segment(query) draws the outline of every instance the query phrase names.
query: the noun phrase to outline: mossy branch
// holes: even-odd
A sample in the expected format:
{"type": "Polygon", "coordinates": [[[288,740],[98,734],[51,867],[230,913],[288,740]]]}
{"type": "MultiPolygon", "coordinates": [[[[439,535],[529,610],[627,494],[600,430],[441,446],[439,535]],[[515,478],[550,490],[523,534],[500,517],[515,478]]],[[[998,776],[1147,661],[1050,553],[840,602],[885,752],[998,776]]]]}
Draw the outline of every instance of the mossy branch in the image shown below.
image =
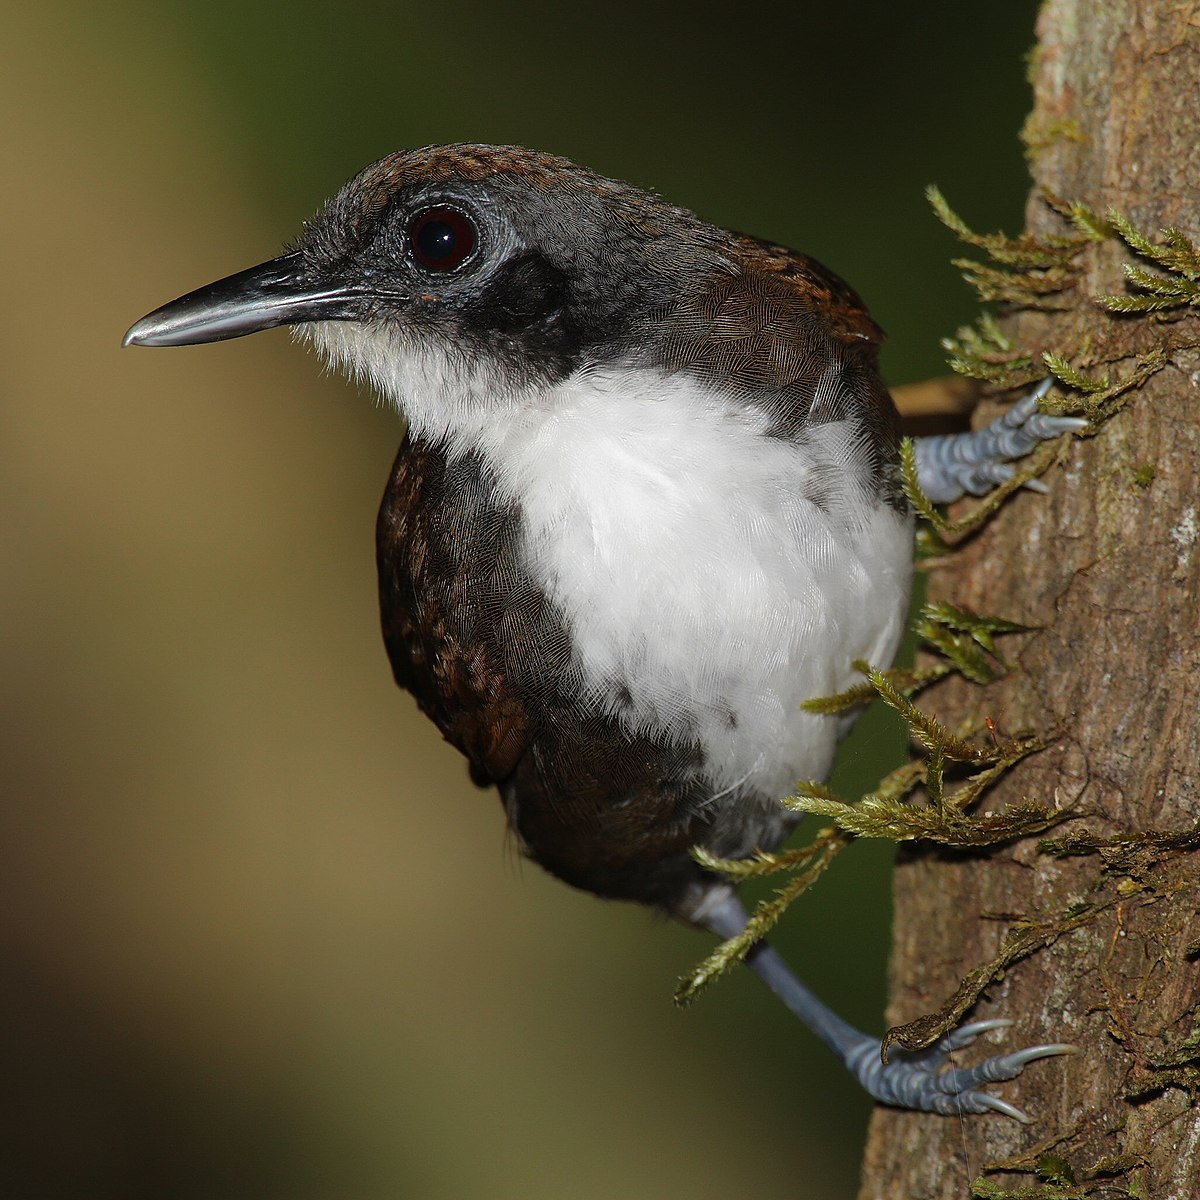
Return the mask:
{"type": "MultiPolygon", "coordinates": [[[[983,303],[997,302],[1009,309],[1043,309],[1056,306],[1052,298],[1077,287],[1083,275],[1076,257],[1089,245],[1115,239],[1166,274],[1158,274],[1132,262],[1122,268],[1134,294],[1093,296],[1094,303],[1112,313],[1145,315],[1200,306],[1200,249],[1178,228],[1163,228],[1155,241],[1114,208],[1102,216],[1086,205],[1043,192],[1043,200],[1076,230],[1073,235],[1058,237],[983,235],[974,232],[948,205],[936,187],[927,193],[936,215],[967,244],[986,253],[994,266],[963,259],[954,260],[983,303]]],[[[985,311],[976,321],[943,341],[952,370],[1005,390],[1027,386],[1048,371],[1064,391],[1075,394],[1044,402],[1045,411],[1083,414],[1096,425],[1112,416],[1126,404],[1128,395],[1168,362],[1162,346],[1140,357],[1123,379],[1114,379],[1110,373],[1093,376],[1075,361],[1081,351],[1037,351],[1018,345],[1002,330],[993,314],[985,311]]],[[[967,531],[958,526],[945,527],[934,519],[939,534],[956,537],[967,531]]],[[[971,515],[976,524],[991,515],[993,508],[971,515]]]]}
{"type": "Polygon", "coordinates": [[[1161,312],[1170,309],[1200,306],[1200,253],[1195,244],[1178,229],[1169,227],[1159,231],[1159,241],[1153,241],[1144,233],[1136,229],[1126,217],[1113,208],[1106,213],[1108,222],[1115,232],[1135,254],[1148,260],[1167,273],[1161,276],[1133,264],[1126,264],[1123,269],[1127,280],[1142,295],[1106,295],[1098,297],[1098,303],[1111,312],[1125,314],[1161,312]]]}
{"type": "Polygon", "coordinates": [[[1008,389],[1029,386],[1041,376],[1036,361],[1028,352],[1014,344],[1001,329],[993,314],[986,311],[979,316],[974,324],[961,327],[952,338],[944,338],[941,343],[948,356],[948,364],[958,374],[986,381],[999,388],[1008,389]]]}
{"type": "Polygon", "coordinates": [[[969,259],[952,259],[983,303],[998,302],[1030,309],[1066,309],[1072,303],[1068,293],[1075,288],[1082,275],[1074,260],[1091,240],[1085,235],[1070,235],[1058,237],[1036,237],[1027,233],[1014,238],[998,233],[982,235],[973,231],[960,216],[951,209],[939,189],[931,185],[925,193],[938,218],[965,243],[984,252],[990,263],[969,259]]]}
{"type": "Polygon", "coordinates": [[[1004,972],[1017,962],[1053,943],[1060,937],[1093,921],[1101,913],[1121,902],[1124,897],[1114,896],[1098,903],[1074,905],[1066,912],[1047,919],[1016,921],[1005,936],[998,951],[990,960],[975,967],[962,979],[955,991],[937,1011],[889,1030],[883,1039],[884,1053],[894,1044],[910,1050],[924,1049],[953,1029],[977,1002],[985,989],[1003,976],[1004,972]]]}
{"type": "MultiPolygon", "coordinates": [[[[794,901],[812,886],[849,841],[848,836],[831,829],[824,829],[800,854],[775,856],[761,855],[756,861],[763,867],[765,859],[789,859],[784,866],[772,864],[767,870],[791,869],[794,875],[770,897],[757,905],[741,933],[719,944],[709,956],[680,981],[674,996],[675,1002],[682,1006],[691,1002],[711,983],[743,960],[754,944],[770,931],[794,901]]],[[[733,864],[731,875],[744,877],[741,862],[734,864],[698,850],[694,854],[701,864],[720,872],[733,864]]]]}

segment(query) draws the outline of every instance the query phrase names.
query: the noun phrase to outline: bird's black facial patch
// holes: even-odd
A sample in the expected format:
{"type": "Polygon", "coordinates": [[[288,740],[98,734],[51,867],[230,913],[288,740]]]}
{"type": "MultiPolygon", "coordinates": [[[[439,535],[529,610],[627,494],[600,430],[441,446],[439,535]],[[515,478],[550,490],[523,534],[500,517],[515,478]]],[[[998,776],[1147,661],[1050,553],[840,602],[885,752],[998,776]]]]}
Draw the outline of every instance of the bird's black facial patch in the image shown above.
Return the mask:
{"type": "Polygon", "coordinates": [[[523,250],[502,264],[482,285],[479,291],[464,299],[460,308],[462,322],[495,353],[504,353],[523,362],[530,372],[548,381],[557,381],[569,375],[578,361],[585,339],[572,312],[568,276],[535,250],[523,250]]]}

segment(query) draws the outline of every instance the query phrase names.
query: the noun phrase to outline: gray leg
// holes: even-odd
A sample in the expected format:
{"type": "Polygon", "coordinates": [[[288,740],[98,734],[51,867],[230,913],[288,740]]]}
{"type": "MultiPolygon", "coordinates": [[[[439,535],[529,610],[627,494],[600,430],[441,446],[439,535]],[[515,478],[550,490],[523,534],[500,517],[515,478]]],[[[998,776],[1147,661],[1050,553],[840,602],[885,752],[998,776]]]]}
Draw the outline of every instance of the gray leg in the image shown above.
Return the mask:
{"type": "MultiPolygon", "coordinates": [[[[949,503],[967,494],[982,495],[1010,478],[1015,473],[1011,461],[1029,453],[1042,441],[1085,428],[1090,422],[1082,418],[1052,416],[1039,412],[1037,403],[1050,389],[1053,380],[1047,379],[990,425],[978,431],[921,438],[915,441],[919,482],[923,491],[934,503],[949,503]]],[[[1040,491],[1033,481],[1029,486],[1040,491]]]]}
{"type": "MultiPolygon", "coordinates": [[[[1010,1054],[991,1057],[971,1067],[940,1070],[952,1052],[970,1046],[981,1033],[1013,1024],[1003,1019],[978,1022],[960,1027],[923,1052],[891,1051],[887,1065],[881,1061],[881,1042],[856,1030],[823,1004],[790,970],[776,952],[761,941],[747,955],[747,964],[807,1027],[827,1045],[876,1100],[898,1107],[945,1114],[980,1113],[994,1110],[1027,1124],[1031,1120],[1022,1110],[978,1088],[985,1084],[1016,1078],[1028,1063],[1043,1057],[1075,1052],[1073,1046],[1055,1043],[1034,1046],[1010,1054]]],[[[732,896],[707,915],[705,926],[723,939],[743,931],[747,918],[742,903],[732,896]]]]}

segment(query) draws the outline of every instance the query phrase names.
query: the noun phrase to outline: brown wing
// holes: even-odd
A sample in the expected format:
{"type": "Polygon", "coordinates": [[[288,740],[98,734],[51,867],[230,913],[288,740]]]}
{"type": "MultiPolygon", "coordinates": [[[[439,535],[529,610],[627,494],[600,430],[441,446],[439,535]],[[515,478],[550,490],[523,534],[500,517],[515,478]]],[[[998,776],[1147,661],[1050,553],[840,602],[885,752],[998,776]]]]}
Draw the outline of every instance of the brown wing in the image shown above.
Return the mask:
{"type": "Polygon", "coordinates": [[[443,454],[406,441],[398,453],[380,511],[376,529],[381,614],[384,640],[398,685],[410,691],[447,739],[465,754],[478,781],[508,778],[532,737],[533,716],[511,684],[500,639],[528,637],[545,602],[501,549],[511,539],[517,515],[494,502],[492,490],[476,463],[447,464],[443,454]]]}

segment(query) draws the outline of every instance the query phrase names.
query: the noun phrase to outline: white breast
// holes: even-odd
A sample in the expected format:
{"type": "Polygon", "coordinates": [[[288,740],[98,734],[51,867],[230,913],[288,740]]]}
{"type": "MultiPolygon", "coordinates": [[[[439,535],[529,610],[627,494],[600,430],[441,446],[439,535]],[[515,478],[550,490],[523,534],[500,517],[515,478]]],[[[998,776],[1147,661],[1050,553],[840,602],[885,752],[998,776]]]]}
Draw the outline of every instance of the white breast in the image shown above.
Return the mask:
{"type": "Polygon", "coordinates": [[[406,413],[415,433],[488,458],[503,492],[518,502],[524,515],[528,554],[536,577],[563,613],[572,634],[578,677],[595,701],[633,728],[700,742],[717,793],[745,784],[768,795],[785,795],[798,778],[822,778],[829,769],[838,733],[837,721],[801,711],[803,700],[836,692],[856,681],[852,659],[889,664],[901,635],[911,582],[911,529],[906,519],[869,496],[865,442],[842,422],[812,427],[805,446],[766,435],[767,415],[723,398],[687,376],[645,371],[585,369],[547,392],[498,396],[473,374],[430,354],[404,354],[360,326],[333,322],[316,328],[316,340],[331,356],[365,373],[406,413]],[[804,497],[820,465],[822,505],[804,497]]]}

